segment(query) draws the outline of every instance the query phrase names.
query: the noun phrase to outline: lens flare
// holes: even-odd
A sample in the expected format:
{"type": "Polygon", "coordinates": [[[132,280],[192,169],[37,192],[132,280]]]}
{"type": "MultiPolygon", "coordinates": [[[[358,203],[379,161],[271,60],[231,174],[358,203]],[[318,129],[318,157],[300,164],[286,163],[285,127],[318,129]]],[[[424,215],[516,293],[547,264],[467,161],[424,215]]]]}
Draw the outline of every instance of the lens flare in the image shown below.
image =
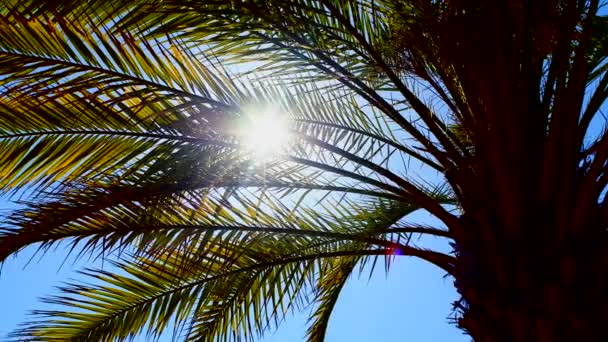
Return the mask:
{"type": "Polygon", "coordinates": [[[278,108],[265,106],[267,107],[249,108],[246,109],[247,121],[241,130],[242,142],[244,149],[253,155],[256,160],[261,161],[265,161],[274,157],[285,150],[289,142],[290,138],[288,125],[285,116],[280,114],[278,108]]]}

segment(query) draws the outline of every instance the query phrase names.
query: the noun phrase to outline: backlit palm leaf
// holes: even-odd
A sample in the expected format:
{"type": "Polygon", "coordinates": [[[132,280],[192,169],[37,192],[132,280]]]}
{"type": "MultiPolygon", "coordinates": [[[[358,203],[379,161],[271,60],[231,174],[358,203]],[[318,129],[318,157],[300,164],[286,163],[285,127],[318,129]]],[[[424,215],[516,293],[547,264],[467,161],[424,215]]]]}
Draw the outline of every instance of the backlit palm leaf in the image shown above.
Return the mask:
{"type": "MultiPolygon", "coordinates": [[[[147,163],[146,155],[153,155],[188,142],[184,134],[170,124],[178,120],[196,115],[200,119],[213,113],[218,105],[222,110],[230,105],[224,103],[235,89],[229,80],[215,80],[205,67],[176,46],[163,45],[141,41],[125,34],[119,36],[102,33],[108,29],[90,26],[83,27],[79,22],[39,17],[30,18],[14,12],[2,18],[0,49],[2,88],[2,119],[0,126],[3,149],[3,188],[12,188],[28,182],[70,180],[86,175],[89,179],[127,167],[141,167],[147,163]],[[193,76],[189,79],[184,78],[185,74],[193,76]]],[[[209,138],[210,128],[201,125],[197,135],[199,144],[212,143],[201,138],[209,138]]]]}
{"type": "MultiPolygon", "coordinates": [[[[190,231],[190,237],[196,230],[214,232],[206,238],[189,239],[191,246],[185,249],[169,248],[163,251],[148,251],[150,259],[135,258],[120,266],[127,275],[123,276],[101,271],[89,271],[85,273],[102,281],[103,286],[78,285],[64,288],[62,296],[49,298],[50,302],[78,309],[79,313],[61,312],[38,312],[43,321],[34,322],[15,336],[48,341],[60,340],[123,339],[147,326],[149,335],[160,333],[173,317],[181,324],[190,319],[183,329],[187,340],[207,340],[252,337],[264,331],[270,322],[281,320],[284,313],[295,304],[309,302],[314,279],[328,286],[335,281],[335,263],[342,263],[341,258],[353,261],[355,256],[378,255],[392,255],[397,247],[405,254],[416,254],[440,265],[444,262],[439,255],[373,237],[377,231],[388,232],[394,221],[415,209],[396,206],[386,211],[378,211],[368,218],[363,207],[357,216],[345,217],[326,216],[324,229],[317,222],[290,212],[292,223],[279,227],[288,217],[258,217],[258,221],[268,221],[271,225],[258,223],[254,230],[242,225],[223,226],[225,218],[216,218],[217,223],[194,225],[196,218],[188,217],[189,225],[167,224],[158,216],[159,223],[150,222],[148,229],[158,228],[190,231]],[[352,227],[343,227],[343,234],[337,229],[344,221],[352,223],[352,227]],[[337,258],[335,262],[325,262],[337,258]]],[[[276,216],[281,210],[274,210],[276,216]]]]}
{"type": "MultiPolygon", "coordinates": [[[[451,203],[451,198],[425,190],[418,179],[390,172],[391,166],[411,158],[440,171],[432,155],[403,143],[397,128],[405,122],[385,101],[376,109],[365,109],[355,95],[381,100],[373,90],[378,79],[367,79],[369,58],[361,51],[337,62],[350,64],[343,91],[328,93],[337,71],[325,78],[318,71],[338,65],[328,59],[308,70],[312,80],[328,80],[328,84],[280,82],[274,78],[270,60],[264,60],[256,81],[232,79],[207,56],[241,63],[239,41],[232,48],[221,36],[206,47],[200,40],[219,31],[200,29],[200,36],[190,37],[172,29],[186,20],[200,20],[195,26],[206,24],[198,12],[166,20],[162,27],[155,27],[158,18],[150,2],[90,3],[90,10],[80,6],[9,2],[3,7],[0,46],[2,96],[0,122],[3,163],[1,167],[3,191],[16,191],[29,184],[43,193],[6,218],[0,237],[1,260],[32,244],[45,251],[62,241],[72,252],[118,257],[119,274],[91,270],[84,272],[102,285],[69,285],[48,301],[76,311],[38,311],[38,318],[13,335],[16,340],[125,340],[144,330],[150,337],[157,336],[175,319],[176,334],[187,340],[227,340],[256,337],[280,322],[286,312],[317,299],[321,304],[311,335],[322,338],[336,293],[335,285],[344,281],[365,256],[401,254],[420,257],[448,271],[453,267],[453,258],[407,245],[411,233],[449,237],[447,230],[395,223],[403,217],[428,204],[432,210],[448,213],[435,203],[451,203]],[[241,148],[237,128],[247,116],[247,105],[272,103],[288,114],[295,141],[295,148],[260,166],[241,148]],[[353,266],[337,274],[335,268],[344,262],[353,266]],[[422,206],[412,204],[412,198],[428,199],[422,206]]],[[[314,58],[340,55],[336,52],[314,52],[301,40],[296,50],[276,51],[285,71],[291,71],[314,58]]],[[[322,25],[335,26],[326,47],[353,48],[358,43],[333,20],[322,25]]],[[[273,47],[301,37],[254,35],[247,44],[273,47]]],[[[231,31],[244,29],[233,22],[231,31]]],[[[320,24],[303,21],[304,26],[320,24]]],[[[318,11],[310,6],[305,13],[318,11]]],[[[325,13],[316,19],[327,20],[325,13]]]]}

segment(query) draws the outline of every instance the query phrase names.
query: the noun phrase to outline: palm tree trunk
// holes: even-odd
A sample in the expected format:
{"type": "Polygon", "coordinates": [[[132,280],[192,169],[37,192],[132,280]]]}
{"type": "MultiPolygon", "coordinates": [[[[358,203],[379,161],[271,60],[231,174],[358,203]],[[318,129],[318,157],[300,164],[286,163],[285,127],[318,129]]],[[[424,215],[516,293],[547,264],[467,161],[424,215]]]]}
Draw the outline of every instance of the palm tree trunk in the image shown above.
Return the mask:
{"type": "Polygon", "coordinates": [[[597,234],[589,234],[585,237],[571,237],[558,244],[545,236],[534,236],[532,232],[539,231],[537,227],[528,227],[528,235],[517,241],[506,242],[502,240],[494,245],[479,237],[468,236],[469,241],[459,241],[455,248],[458,259],[455,285],[462,298],[454,305],[461,314],[458,325],[470,334],[476,342],[518,341],[524,342],[581,341],[608,341],[608,253],[605,230],[596,229],[597,234]]]}

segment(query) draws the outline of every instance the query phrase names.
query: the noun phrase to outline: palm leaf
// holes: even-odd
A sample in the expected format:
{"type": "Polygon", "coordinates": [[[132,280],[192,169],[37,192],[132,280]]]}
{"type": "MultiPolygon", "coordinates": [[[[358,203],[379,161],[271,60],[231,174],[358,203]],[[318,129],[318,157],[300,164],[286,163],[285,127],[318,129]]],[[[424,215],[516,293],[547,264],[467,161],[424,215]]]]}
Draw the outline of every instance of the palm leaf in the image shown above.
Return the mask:
{"type": "MultiPolygon", "coordinates": [[[[406,206],[376,206],[380,210],[370,215],[365,209],[341,208],[350,219],[330,213],[325,219],[318,216],[308,219],[302,214],[285,213],[293,223],[294,228],[264,228],[259,225],[255,228],[222,226],[218,223],[198,226],[167,226],[159,228],[192,230],[208,228],[220,233],[189,240],[190,247],[186,249],[168,248],[160,250],[150,243],[145,244],[151,247],[146,253],[149,257],[136,257],[127,263],[119,264],[126,276],[103,271],[90,271],[84,272],[106,285],[79,285],[62,288],[63,296],[49,298],[48,302],[78,309],[79,313],[59,311],[40,311],[35,314],[43,320],[33,322],[15,334],[15,338],[37,340],[80,339],[125,340],[147,326],[147,336],[156,336],[164,330],[172,316],[180,323],[188,317],[193,317],[186,329],[188,340],[213,340],[217,338],[228,340],[251,337],[264,331],[271,320],[280,321],[285,312],[306,299],[317,270],[334,269],[334,257],[351,259],[356,256],[393,254],[397,246],[404,255],[417,255],[435,262],[433,254],[387,240],[370,238],[368,234],[377,231],[385,232],[395,221],[416,209],[406,206]],[[390,249],[377,249],[371,246],[380,244],[390,249]],[[325,229],[318,230],[320,220],[325,223],[325,229]]],[[[323,272],[319,274],[321,283],[332,282],[335,271],[323,272]]],[[[259,221],[285,222],[287,218],[274,218],[260,213],[259,221]]],[[[322,295],[317,300],[326,301],[322,295]]],[[[163,241],[165,247],[171,241],[163,241]]]]}
{"type": "Polygon", "coordinates": [[[0,139],[2,191],[17,191],[28,185],[42,191],[23,208],[7,216],[0,232],[0,261],[33,244],[45,251],[58,243],[69,243],[70,251],[118,258],[119,274],[94,269],[83,272],[94,284],[68,285],[46,301],[66,309],[36,312],[37,318],[11,336],[20,340],[127,340],[144,331],[150,339],[159,336],[174,319],[178,327],[175,333],[188,340],[249,340],[278,324],[288,311],[313,300],[320,303],[308,336],[321,341],[339,291],[353,269],[384,255],[387,266],[393,254],[416,256],[451,273],[455,258],[409,245],[411,233],[451,238],[451,230],[400,224],[402,217],[424,208],[451,227],[460,222],[444,207],[455,200],[414,176],[397,173],[393,166],[404,158],[415,158],[415,165],[443,172],[453,163],[441,149],[455,157],[468,152],[447,126],[453,118],[440,116],[414,94],[415,84],[404,81],[397,66],[383,63],[379,52],[390,38],[386,5],[372,6],[364,2],[294,1],[282,8],[249,1],[241,8],[222,3],[181,2],[119,1],[108,4],[96,0],[77,3],[10,1],[0,7],[0,139]],[[247,105],[273,103],[289,118],[295,142],[289,150],[260,165],[243,148],[235,127],[248,117],[247,105]],[[232,64],[244,68],[234,76],[221,66],[232,64]],[[384,90],[404,95],[407,101],[389,99],[384,90]],[[255,73],[242,64],[256,60],[255,73]]]}
{"type": "MultiPolygon", "coordinates": [[[[132,167],[145,165],[146,155],[162,154],[161,150],[184,144],[189,139],[170,125],[175,121],[196,115],[200,118],[213,111],[214,106],[225,110],[229,105],[224,103],[235,89],[233,84],[218,85],[226,79],[218,80],[200,63],[176,46],[171,46],[171,54],[164,50],[169,47],[158,45],[154,46],[125,35],[118,37],[103,32],[95,26],[82,27],[80,22],[61,19],[54,21],[37,17],[28,20],[23,16],[14,12],[2,18],[0,47],[2,96],[0,130],[5,159],[3,163],[3,188],[10,189],[27,183],[44,181],[48,184],[57,181],[110,174],[126,164],[132,167]],[[192,75],[190,80],[185,79],[184,75],[192,75]],[[83,160],[79,165],[72,160],[83,160]]],[[[197,134],[199,144],[211,143],[208,127],[201,126],[197,134]]]]}

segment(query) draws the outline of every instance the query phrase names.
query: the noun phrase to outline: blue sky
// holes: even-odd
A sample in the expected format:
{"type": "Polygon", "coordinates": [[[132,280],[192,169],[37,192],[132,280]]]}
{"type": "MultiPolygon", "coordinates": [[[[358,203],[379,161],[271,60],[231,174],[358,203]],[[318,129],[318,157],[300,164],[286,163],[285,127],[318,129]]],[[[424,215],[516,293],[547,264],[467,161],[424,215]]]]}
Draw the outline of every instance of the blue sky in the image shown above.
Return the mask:
{"type": "MultiPolygon", "coordinates": [[[[451,302],[458,297],[453,288],[451,279],[444,279],[442,272],[433,267],[418,261],[401,257],[395,264],[387,277],[381,272],[377,272],[368,283],[367,275],[352,279],[344,289],[330,321],[326,342],[353,341],[373,341],[460,342],[470,341],[470,339],[454,326],[447,323],[447,317],[451,311],[451,302]]],[[[297,317],[288,322],[275,334],[264,339],[265,342],[305,341],[303,334],[305,330],[305,317],[297,317]]]]}

